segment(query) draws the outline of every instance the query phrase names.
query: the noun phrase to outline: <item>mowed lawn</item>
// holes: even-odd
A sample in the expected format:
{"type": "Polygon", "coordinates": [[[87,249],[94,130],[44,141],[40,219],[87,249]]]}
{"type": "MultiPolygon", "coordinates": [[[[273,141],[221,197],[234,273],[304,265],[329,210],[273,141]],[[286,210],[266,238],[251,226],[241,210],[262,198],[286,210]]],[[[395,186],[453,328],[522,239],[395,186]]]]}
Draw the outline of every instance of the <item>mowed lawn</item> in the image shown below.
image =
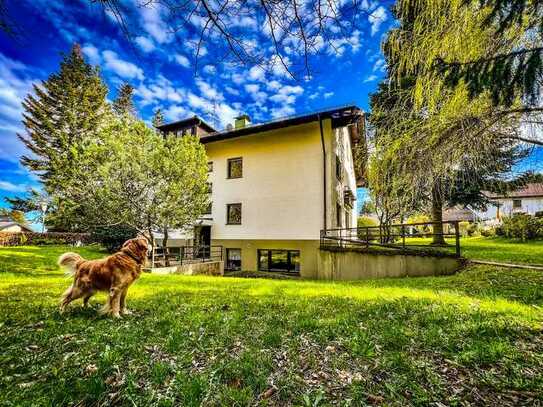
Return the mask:
{"type": "Polygon", "coordinates": [[[461,243],[462,255],[471,259],[484,260],[496,262],[526,264],[543,265],[543,240],[521,242],[521,240],[510,239],[502,237],[481,237],[467,237],[461,239],[461,243]]]}
{"type": "Polygon", "coordinates": [[[55,266],[57,255],[70,249],[90,258],[104,255],[96,248],[28,247],[0,248],[0,406],[90,405],[225,406],[268,405],[272,406],[385,405],[511,405],[543,403],[543,272],[476,266],[449,277],[370,280],[344,283],[279,280],[144,275],[129,292],[128,305],[135,313],[118,321],[98,316],[96,310],[105,298],[103,294],[91,300],[92,308],[84,310],[78,301],[62,316],[57,311],[58,298],[70,283],[55,266]]]}
{"type": "MultiPolygon", "coordinates": [[[[478,236],[476,237],[463,237],[460,239],[461,249],[461,255],[469,259],[503,263],[543,265],[543,240],[529,241],[523,242],[519,239],[511,239],[503,237],[486,237],[478,236]]],[[[406,240],[406,244],[427,245],[431,244],[431,238],[410,238],[406,240]]],[[[454,252],[454,239],[446,239],[450,246],[446,249],[434,249],[436,250],[454,252]]],[[[430,247],[424,247],[426,250],[430,247]]]]}

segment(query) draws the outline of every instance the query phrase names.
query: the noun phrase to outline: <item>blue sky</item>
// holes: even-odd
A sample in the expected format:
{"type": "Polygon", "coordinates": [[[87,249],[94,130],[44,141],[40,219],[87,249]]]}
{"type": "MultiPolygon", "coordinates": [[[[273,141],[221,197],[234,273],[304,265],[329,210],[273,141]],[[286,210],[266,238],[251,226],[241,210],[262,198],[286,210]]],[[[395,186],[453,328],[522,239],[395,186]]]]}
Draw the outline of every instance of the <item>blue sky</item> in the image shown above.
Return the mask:
{"type": "MultiPolygon", "coordinates": [[[[31,90],[31,86],[58,70],[61,53],[68,52],[73,43],[79,42],[88,61],[101,67],[103,77],[110,89],[108,98],[112,100],[120,83],[127,80],[136,90],[135,100],[140,117],[148,122],[157,106],[163,109],[167,121],[177,120],[196,114],[202,116],[218,129],[223,129],[239,112],[247,113],[257,122],[352,102],[368,110],[368,97],[384,74],[384,62],[380,49],[381,38],[394,23],[388,10],[392,1],[360,1],[366,12],[359,17],[356,29],[344,37],[335,37],[333,46],[320,44],[311,59],[312,76],[308,78],[301,75],[294,81],[276,61],[268,60],[265,69],[255,66],[245,66],[227,61],[216,63],[221,47],[214,38],[203,44],[198,61],[199,69],[194,69],[196,46],[193,29],[186,28],[173,32],[165,9],[154,7],[141,7],[142,0],[123,0],[127,10],[126,19],[133,41],[128,41],[114,18],[95,3],[88,0],[20,0],[9,9],[23,35],[15,40],[0,31],[0,206],[4,206],[3,197],[16,195],[39,185],[37,179],[17,162],[25,150],[15,134],[24,132],[21,123],[21,101],[31,90]]],[[[260,20],[245,15],[228,22],[239,30],[248,33],[254,49],[268,49],[261,32],[265,31],[260,20]]],[[[302,61],[288,46],[285,50],[286,61],[296,67],[302,61]]],[[[539,163],[541,155],[532,156],[530,166],[539,163]]]]}
{"type": "MultiPolygon", "coordinates": [[[[390,2],[364,3],[368,12],[360,17],[356,30],[337,40],[333,47],[323,47],[311,59],[312,77],[300,75],[294,81],[278,63],[268,63],[265,69],[228,62],[214,63],[220,46],[213,41],[206,42],[200,53],[198,70],[194,69],[196,48],[193,35],[187,29],[173,33],[168,23],[166,9],[142,7],[139,0],[125,0],[127,22],[134,40],[128,41],[115,19],[98,5],[86,0],[22,0],[9,10],[23,33],[22,38],[14,39],[0,31],[0,199],[19,194],[31,187],[38,187],[38,180],[17,162],[25,150],[15,134],[24,132],[21,123],[21,102],[33,85],[58,69],[61,53],[68,51],[75,41],[80,44],[88,61],[101,66],[102,75],[111,90],[107,98],[114,99],[117,86],[127,80],[136,90],[136,105],[141,118],[148,121],[157,107],[163,108],[167,121],[178,120],[194,114],[202,116],[221,130],[240,112],[248,113],[257,122],[347,103],[354,103],[364,109],[368,108],[368,94],[374,90],[383,73],[384,62],[380,50],[381,36],[394,24],[387,8],[390,2]]],[[[249,33],[259,31],[259,22],[244,16],[233,23],[249,33]]],[[[294,51],[285,56],[294,67],[299,62],[294,51]]],[[[261,36],[254,36],[255,48],[267,46],[258,42],[261,36]]]]}

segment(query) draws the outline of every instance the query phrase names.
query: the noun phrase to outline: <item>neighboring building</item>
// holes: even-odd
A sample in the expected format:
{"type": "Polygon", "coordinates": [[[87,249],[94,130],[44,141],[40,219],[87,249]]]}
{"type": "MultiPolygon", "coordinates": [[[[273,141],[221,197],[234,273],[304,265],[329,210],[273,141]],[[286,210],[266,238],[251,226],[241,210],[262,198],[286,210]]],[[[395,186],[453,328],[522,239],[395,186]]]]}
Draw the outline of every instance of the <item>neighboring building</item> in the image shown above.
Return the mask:
{"type": "Polygon", "coordinates": [[[27,226],[26,226],[13,221],[11,218],[2,216],[1,218],[0,216],[0,232],[32,232],[34,231],[27,226]]]}
{"type": "Polygon", "coordinates": [[[485,192],[485,195],[493,202],[488,206],[486,211],[477,212],[477,216],[482,220],[498,220],[505,216],[510,216],[516,213],[525,213],[533,215],[539,211],[543,211],[543,183],[530,183],[525,186],[515,191],[510,192],[506,195],[501,195],[485,192]]]}
{"type": "MultiPolygon", "coordinates": [[[[298,272],[306,278],[316,274],[321,229],[356,227],[357,216],[355,203],[357,182],[352,151],[364,130],[364,113],[354,105],[255,125],[251,125],[247,115],[237,117],[234,127],[222,132],[215,132],[212,127],[197,117],[159,126],[160,131],[178,134],[199,134],[209,156],[209,180],[212,205],[195,227],[190,244],[224,246],[225,269],[298,272]]],[[[171,238],[172,245],[184,244],[171,238]]]]}

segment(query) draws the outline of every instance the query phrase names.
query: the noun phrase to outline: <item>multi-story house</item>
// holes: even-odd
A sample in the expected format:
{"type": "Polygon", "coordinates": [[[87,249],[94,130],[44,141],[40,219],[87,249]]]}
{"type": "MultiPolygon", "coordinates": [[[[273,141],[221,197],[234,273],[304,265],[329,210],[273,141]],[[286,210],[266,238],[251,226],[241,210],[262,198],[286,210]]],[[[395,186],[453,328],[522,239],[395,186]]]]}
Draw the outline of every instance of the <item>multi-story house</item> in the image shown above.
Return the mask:
{"type": "Polygon", "coordinates": [[[356,227],[356,197],[357,179],[353,157],[354,148],[364,133],[364,113],[354,105],[251,125],[247,115],[236,118],[235,125],[219,133],[197,116],[161,126],[160,131],[182,135],[188,133],[199,135],[208,155],[211,204],[206,213],[194,226],[193,245],[221,245],[224,251],[225,269],[232,269],[292,272],[311,278],[317,271],[320,231],[324,229],[356,227]]]}

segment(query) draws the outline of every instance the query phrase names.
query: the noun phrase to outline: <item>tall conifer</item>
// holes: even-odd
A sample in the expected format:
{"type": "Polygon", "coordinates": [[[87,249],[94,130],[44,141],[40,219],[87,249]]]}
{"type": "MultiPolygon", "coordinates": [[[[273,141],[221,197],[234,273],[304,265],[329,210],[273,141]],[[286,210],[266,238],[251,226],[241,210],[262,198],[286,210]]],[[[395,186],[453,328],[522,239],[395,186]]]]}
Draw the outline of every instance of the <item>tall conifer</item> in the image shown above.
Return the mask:
{"type": "Polygon", "coordinates": [[[24,144],[33,154],[21,157],[21,163],[30,170],[38,173],[48,192],[55,192],[62,188],[65,181],[73,177],[78,164],[77,158],[85,144],[93,141],[97,130],[109,108],[106,101],[107,89],[99,74],[99,69],[88,64],[85,60],[79,45],[75,44],[67,55],[61,60],[59,72],[51,74],[47,80],[33,86],[34,94],[27,95],[22,104],[24,108],[23,123],[26,129],[26,134],[17,134],[24,144]]]}
{"type": "Polygon", "coordinates": [[[135,106],[133,100],[134,89],[129,83],[125,82],[118,88],[117,96],[113,103],[113,109],[117,114],[122,115],[126,114],[134,116],[136,115],[136,111],[135,106]]]}

